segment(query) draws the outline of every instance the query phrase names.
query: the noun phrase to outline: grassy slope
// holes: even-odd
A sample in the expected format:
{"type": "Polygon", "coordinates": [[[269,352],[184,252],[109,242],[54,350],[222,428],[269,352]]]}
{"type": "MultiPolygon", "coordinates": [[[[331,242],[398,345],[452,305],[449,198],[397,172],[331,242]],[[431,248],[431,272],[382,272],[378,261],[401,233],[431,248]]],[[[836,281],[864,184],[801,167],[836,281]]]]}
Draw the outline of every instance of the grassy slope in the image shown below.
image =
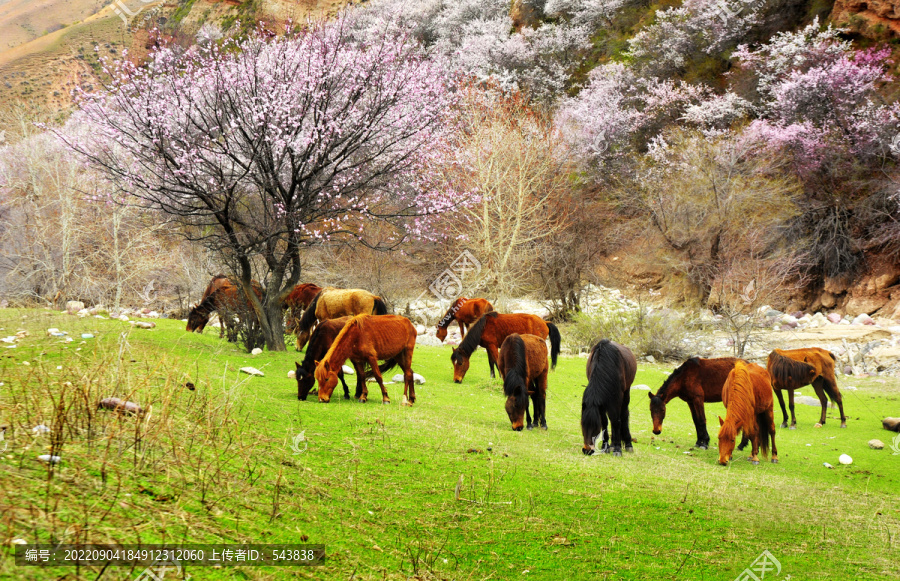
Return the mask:
{"type": "MultiPolygon", "coordinates": [[[[510,579],[523,577],[549,579],[733,579],[766,548],[782,562],[782,574],[797,579],[837,578],[855,574],[870,578],[896,578],[900,571],[897,537],[900,527],[900,456],[867,449],[866,442],[875,436],[890,444],[890,434],[880,429],[881,415],[899,415],[897,380],[841,380],[860,389],[845,393],[850,428],[840,431],[835,421],[816,431],[817,408],[798,405],[799,430],[777,432],[781,463],[753,466],[740,459],[727,468],[715,465],[716,450],[688,452],[693,429],[686,405],[672,402],[662,438],[651,441],[645,391],[633,391],[632,412],[635,453],[622,458],[581,456],[578,419],[584,360],[564,358],[550,379],[549,432],[511,432],[497,384],[488,380],[485,354],[480,350],[462,386],[450,382],[449,348],[418,348],[413,368],[427,378],[414,409],[401,408],[399,385],[388,386],[394,405],[337,401],[329,405],[296,401],[294,381],[286,378],[296,353],[245,355],[213,335],[186,335],[180,322],[162,320],[157,330],[133,330],[124,343],[119,336],[128,323],[77,319],[52,312],[0,310],[0,335],[12,334],[20,327],[33,331],[17,348],[1,353],[0,378],[8,387],[60,374],[74,383],[92,380],[112,395],[135,390],[134,400],[154,403],[153,425],[168,423],[181,449],[200,443],[185,457],[200,459],[195,467],[175,459],[183,451],[166,451],[163,437],[149,438],[150,460],[137,468],[128,447],[118,455],[104,438],[91,451],[76,437],[63,448],[64,466],[48,488],[45,469],[32,460],[39,446],[18,427],[0,467],[1,529],[7,539],[70,539],[79,532],[90,539],[299,542],[302,535],[327,546],[327,562],[321,569],[191,569],[195,579],[386,578],[510,579]],[[220,433],[197,437],[223,391],[234,393],[240,403],[220,433]],[[75,336],[90,329],[98,338],[68,345],[41,336],[46,327],[60,327],[75,336]],[[265,379],[240,377],[234,369],[249,364],[267,371],[265,379]],[[293,455],[290,438],[304,431],[309,449],[293,455]],[[212,486],[201,470],[218,467],[224,471],[212,486]],[[855,458],[848,468],[836,463],[840,452],[855,458]],[[208,459],[216,449],[226,450],[224,463],[208,459]],[[196,393],[178,387],[187,379],[197,384],[196,393]],[[108,461],[106,485],[102,484],[101,457],[108,461]],[[462,476],[461,501],[454,500],[454,489],[462,476]]],[[[47,578],[45,570],[15,568],[7,557],[0,562],[0,577],[47,578]]],[[[12,407],[9,392],[0,392],[0,423],[29,425],[12,407]]],[[[636,381],[657,388],[668,370],[642,365],[636,381]]],[[[717,404],[708,407],[711,423],[722,408],[717,404]]]]}

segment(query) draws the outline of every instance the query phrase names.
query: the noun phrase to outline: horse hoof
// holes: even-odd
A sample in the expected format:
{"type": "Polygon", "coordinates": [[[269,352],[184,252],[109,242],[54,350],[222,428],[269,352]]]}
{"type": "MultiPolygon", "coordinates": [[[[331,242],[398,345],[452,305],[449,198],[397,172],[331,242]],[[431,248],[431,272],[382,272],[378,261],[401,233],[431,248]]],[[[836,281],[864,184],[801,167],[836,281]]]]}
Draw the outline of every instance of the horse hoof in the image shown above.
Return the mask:
{"type": "Polygon", "coordinates": [[[383,400],[383,405],[388,405],[392,402],[389,399],[387,400],[383,400]]]}
{"type": "Polygon", "coordinates": [[[545,424],[541,426],[541,429],[545,431],[547,431],[548,428],[546,424],[545,424]]]}
{"type": "Polygon", "coordinates": [[[599,452],[603,454],[608,454],[612,451],[607,447],[603,447],[605,448],[601,448],[601,449],[599,452]]]}
{"type": "Polygon", "coordinates": [[[751,460],[751,464],[755,465],[759,465],[759,461],[757,460],[755,461],[751,460]]]}
{"type": "Polygon", "coordinates": [[[783,428],[787,428],[788,426],[787,422],[783,422],[780,427],[783,428]]]}
{"type": "Polygon", "coordinates": [[[528,424],[527,426],[527,430],[533,430],[533,426],[532,424],[528,424]]]}
{"type": "Polygon", "coordinates": [[[351,399],[349,395],[345,395],[343,399],[348,400],[350,400],[351,399]]]}
{"type": "Polygon", "coordinates": [[[595,454],[595,450],[590,448],[584,448],[583,446],[582,450],[583,454],[588,456],[593,455],[595,454]]]}
{"type": "Polygon", "coordinates": [[[794,425],[793,424],[787,428],[791,430],[795,430],[797,429],[796,425],[794,425]]]}
{"type": "Polygon", "coordinates": [[[708,450],[708,444],[700,442],[699,442],[694,446],[698,449],[704,450],[708,450]]]}
{"type": "Polygon", "coordinates": [[[611,453],[616,457],[620,457],[622,456],[622,452],[619,450],[615,450],[611,453]]]}
{"type": "Polygon", "coordinates": [[[633,447],[626,447],[624,452],[633,453],[634,451],[633,447]]]}
{"type": "Polygon", "coordinates": [[[362,403],[363,404],[367,402],[368,401],[364,398],[360,398],[358,401],[358,403],[362,403]]]}
{"type": "Polygon", "coordinates": [[[847,427],[846,423],[842,423],[840,427],[841,428],[847,428],[847,427]]]}
{"type": "Polygon", "coordinates": [[[773,457],[771,460],[771,461],[773,464],[777,464],[778,463],[778,459],[773,457]]]}
{"type": "Polygon", "coordinates": [[[823,427],[823,424],[819,423],[816,423],[814,426],[814,428],[819,428],[823,427]]]}

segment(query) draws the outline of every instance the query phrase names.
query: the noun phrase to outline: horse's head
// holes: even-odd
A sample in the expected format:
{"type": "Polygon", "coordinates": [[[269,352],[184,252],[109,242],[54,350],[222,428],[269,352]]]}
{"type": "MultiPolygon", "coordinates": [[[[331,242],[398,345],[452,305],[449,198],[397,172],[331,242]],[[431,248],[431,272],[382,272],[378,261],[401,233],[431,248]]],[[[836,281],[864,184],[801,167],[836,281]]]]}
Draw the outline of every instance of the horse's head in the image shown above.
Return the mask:
{"type": "Polygon", "coordinates": [[[316,362],[315,378],[319,385],[318,392],[318,401],[321,403],[328,403],[335,388],[338,381],[337,370],[332,368],[331,361],[316,362]]]}
{"type": "Polygon", "coordinates": [[[650,401],[650,409],[653,426],[652,430],[653,434],[658,435],[661,433],[663,421],[666,413],[666,405],[662,398],[650,392],[648,394],[650,401]]]}
{"type": "Polygon", "coordinates": [[[458,348],[452,348],[451,360],[454,367],[454,383],[461,383],[469,367],[469,358],[464,355],[458,348]]]}
{"type": "Polygon", "coordinates": [[[186,332],[197,332],[202,333],[206,325],[209,321],[209,314],[205,315],[196,307],[190,311],[186,328],[186,332]]]}
{"type": "MultiPolygon", "coordinates": [[[[296,349],[299,351],[303,349],[306,345],[310,337],[310,331],[303,331],[296,334],[296,349]]],[[[296,333],[296,329],[292,332],[296,333]]]]}
{"type": "Polygon", "coordinates": [[[296,367],[295,376],[298,387],[298,400],[305,401],[315,382],[315,378],[313,373],[310,373],[303,369],[300,364],[295,362],[296,367]]]}
{"type": "Polygon", "coordinates": [[[438,326],[437,328],[436,335],[437,339],[438,339],[442,342],[444,341],[448,334],[447,328],[445,327],[438,326]]]}
{"type": "Polygon", "coordinates": [[[524,385],[518,386],[513,394],[508,395],[505,407],[507,413],[514,431],[522,431],[524,427],[524,423],[523,419],[528,406],[528,395],[524,385]]]}
{"type": "Polygon", "coordinates": [[[719,416],[720,429],[719,432],[719,441],[718,445],[719,455],[718,463],[721,465],[727,466],[729,461],[732,457],[735,446],[736,434],[733,430],[726,427],[724,420],[719,416]]]}

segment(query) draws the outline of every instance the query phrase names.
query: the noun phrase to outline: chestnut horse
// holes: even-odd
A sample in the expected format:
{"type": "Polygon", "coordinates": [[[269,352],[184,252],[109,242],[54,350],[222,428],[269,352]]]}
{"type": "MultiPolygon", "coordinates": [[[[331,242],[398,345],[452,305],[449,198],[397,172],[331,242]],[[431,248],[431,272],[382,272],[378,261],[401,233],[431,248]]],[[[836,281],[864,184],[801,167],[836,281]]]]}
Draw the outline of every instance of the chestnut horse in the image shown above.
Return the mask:
{"type": "Polygon", "coordinates": [[[322,288],[313,283],[303,283],[295,286],[285,299],[283,306],[285,309],[289,309],[288,323],[285,329],[288,333],[293,333],[293,328],[298,323],[304,309],[305,310],[322,288]]]}
{"type": "MultiPolygon", "coordinates": [[[[233,336],[234,330],[232,316],[241,312],[249,312],[255,319],[255,313],[240,288],[230,281],[225,275],[220,274],[213,277],[208,285],[201,300],[189,313],[186,331],[202,333],[208,323],[212,312],[217,312],[221,321],[220,332],[220,339],[227,330],[230,342],[237,339],[233,336]]],[[[265,290],[256,280],[251,281],[254,292],[261,301],[265,290]]]]}
{"type": "Polygon", "coordinates": [[[523,414],[527,419],[527,429],[531,430],[536,426],[547,430],[545,411],[548,368],[548,353],[545,340],[535,335],[513,333],[505,338],[499,351],[498,368],[504,381],[504,393],[507,397],[505,407],[514,431],[521,431],[523,427],[523,414]],[[529,412],[529,395],[534,407],[534,425],[529,412]]]}
{"type": "Polygon", "coordinates": [[[649,393],[651,414],[654,434],[660,435],[666,412],[666,403],[677,397],[687,402],[691,413],[697,436],[695,447],[699,449],[708,449],[710,438],[707,429],[704,402],[722,402],[722,388],[737,359],[730,357],[707,359],[692,357],[672,372],[662,385],[656,394],[649,393]]]}
{"type": "Polygon", "coordinates": [[[495,311],[491,311],[482,316],[469,330],[459,347],[452,350],[451,359],[454,366],[454,383],[461,383],[469,367],[469,360],[473,352],[480,346],[487,350],[491,378],[495,377],[494,368],[499,356],[499,347],[507,336],[514,333],[535,335],[543,339],[550,338],[552,367],[555,368],[560,348],[561,338],[557,327],[535,315],[525,314],[500,314],[495,311]]]}
{"type": "Polygon", "coordinates": [[[464,338],[469,326],[478,320],[483,314],[494,310],[490,302],[483,298],[479,298],[469,299],[465,297],[460,297],[453,304],[438,323],[437,328],[436,337],[443,342],[448,334],[448,328],[455,319],[459,323],[461,336],[464,338]]]}
{"type": "MultiPolygon", "coordinates": [[[[404,405],[413,405],[416,399],[411,364],[417,333],[411,322],[404,317],[393,315],[356,315],[344,326],[321,361],[316,362],[315,377],[319,384],[318,401],[328,403],[338,380],[337,373],[348,358],[352,361],[358,377],[364,377],[367,363],[381,389],[384,403],[389,404],[390,400],[384,385],[381,372],[397,365],[401,367],[404,377],[404,405]],[[379,367],[378,360],[386,360],[385,365],[379,367]]],[[[363,381],[359,402],[367,402],[368,391],[363,381]]]]}
{"type": "Polygon", "coordinates": [[[834,369],[835,357],[831,352],[820,348],[807,348],[803,349],[783,350],[774,349],[768,356],[767,368],[772,378],[772,382],[783,413],[782,428],[787,427],[787,412],[781,390],[788,390],[791,419],[790,429],[795,429],[796,423],[794,412],[794,390],[811,384],[821,404],[821,417],[815,428],[822,427],[826,420],[827,397],[837,404],[840,412],[841,428],[846,428],[846,419],[843,408],[842,397],[837,385],[834,369]]]}
{"type": "Polygon", "coordinates": [[[764,367],[738,359],[729,375],[724,385],[722,401],[727,409],[724,421],[719,415],[720,428],[718,437],[719,441],[719,464],[727,465],[732,456],[738,432],[743,432],[743,439],[752,442],[752,450],[750,460],[753,464],[759,464],[758,455],[761,448],[764,457],[768,455],[769,439],[771,439],[772,455],[771,461],[777,464],[777,448],[775,444],[775,427],[773,415],[773,390],[770,376],[764,367]]]}
{"type": "Polygon", "coordinates": [[[381,298],[367,291],[360,289],[340,289],[329,287],[322,290],[316,295],[308,306],[294,329],[296,336],[296,347],[298,351],[302,350],[308,339],[313,326],[320,321],[347,316],[353,316],[362,314],[387,315],[387,307],[381,298]]]}
{"type": "Polygon", "coordinates": [[[583,394],[581,417],[581,425],[583,436],[583,454],[592,455],[597,452],[596,441],[602,435],[601,453],[612,453],[616,456],[622,456],[622,443],[624,442],[626,452],[633,452],[632,440],[629,425],[630,388],[635,378],[637,366],[636,359],[631,349],[603,338],[592,350],[588,359],[586,370],[588,384],[583,394]],[[607,432],[607,419],[611,429],[607,432]]]}

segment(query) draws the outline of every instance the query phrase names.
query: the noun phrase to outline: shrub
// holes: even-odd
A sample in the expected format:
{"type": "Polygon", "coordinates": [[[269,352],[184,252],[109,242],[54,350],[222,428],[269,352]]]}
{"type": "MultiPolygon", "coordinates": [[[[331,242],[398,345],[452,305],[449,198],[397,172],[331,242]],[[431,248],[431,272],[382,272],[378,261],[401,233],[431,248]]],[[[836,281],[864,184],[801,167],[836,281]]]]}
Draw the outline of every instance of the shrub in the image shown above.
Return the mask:
{"type": "Polygon", "coordinates": [[[568,347],[574,352],[586,352],[601,339],[606,338],[628,347],[639,357],[650,355],[656,358],[680,360],[691,355],[690,345],[683,340],[691,331],[684,318],[669,310],[657,311],[634,309],[632,310],[604,310],[597,313],[579,313],[575,315],[574,322],[564,333],[568,347]]]}

